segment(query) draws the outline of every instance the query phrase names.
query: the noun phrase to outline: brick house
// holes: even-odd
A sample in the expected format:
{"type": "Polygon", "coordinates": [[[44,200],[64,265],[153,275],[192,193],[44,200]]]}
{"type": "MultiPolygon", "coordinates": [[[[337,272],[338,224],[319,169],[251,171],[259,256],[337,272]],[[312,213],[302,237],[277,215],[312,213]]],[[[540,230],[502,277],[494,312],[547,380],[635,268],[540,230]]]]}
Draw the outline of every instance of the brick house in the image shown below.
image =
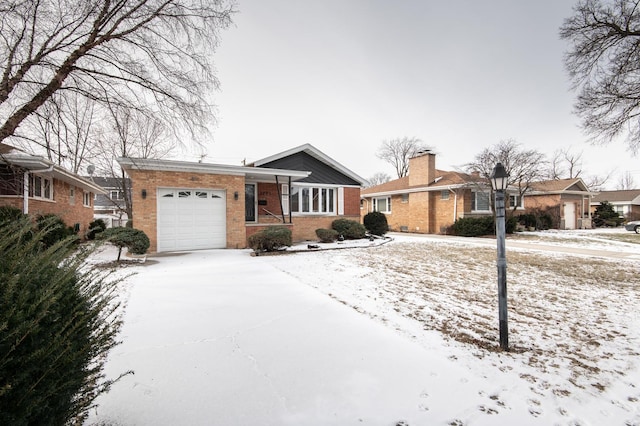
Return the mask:
{"type": "Polygon", "coordinates": [[[444,171],[436,169],[435,162],[436,154],[427,150],[409,160],[409,175],[383,184],[364,189],[361,193],[361,212],[363,216],[368,212],[377,211],[385,213],[391,230],[407,232],[442,234],[459,218],[466,217],[491,215],[489,182],[476,174],[468,174],[452,171],[444,171]]]}
{"type": "Polygon", "coordinates": [[[590,192],[581,178],[572,178],[570,179],[559,179],[536,182],[531,185],[531,190],[523,198],[525,212],[545,212],[551,216],[553,228],[562,229],[592,229],[590,204],[592,196],[596,193],[590,192]]]}
{"type": "Polygon", "coordinates": [[[32,155],[5,144],[0,143],[0,206],[10,206],[20,209],[24,213],[34,216],[50,214],[57,214],[69,226],[73,226],[82,236],[88,229],[88,225],[93,219],[93,201],[96,194],[100,194],[104,192],[98,185],[53,163],[42,156],[32,155]]]}
{"type": "Polygon", "coordinates": [[[360,220],[360,190],[364,180],[311,145],[306,144],[244,166],[239,166],[177,161],[125,158],[117,159],[132,181],[133,225],[147,234],[151,241],[150,251],[155,252],[212,248],[245,248],[250,235],[269,226],[279,225],[291,228],[293,241],[316,240],[315,229],[330,228],[333,220],[340,218],[360,220]]]}
{"type": "Polygon", "coordinates": [[[628,220],[640,220],[640,189],[635,189],[632,190],[601,191],[594,196],[591,201],[591,211],[593,212],[602,202],[607,201],[612,205],[615,211],[628,220]]]}
{"type": "MultiPolygon", "coordinates": [[[[492,215],[491,188],[487,179],[481,177],[478,173],[468,174],[459,172],[437,170],[435,163],[436,154],[427,150],[409,160],[409,175],[383,184],[364,189],[361,193],[361,212],[362,216],[372,211],[379,211],[385,213],[391,230],[406,232],[445,234],[450,226],[459,218],[485,216],[492,215]]],[[[563,229],[571,229],[577,226],[590,228],[590,217],[588,207],[591,194],[580,179],[537,182],[530,191],[521,198],[514,192],[508,193],[507,206],[514,209],[517,214],[537,211],[554,212],[555,226],[563,229]]]]}

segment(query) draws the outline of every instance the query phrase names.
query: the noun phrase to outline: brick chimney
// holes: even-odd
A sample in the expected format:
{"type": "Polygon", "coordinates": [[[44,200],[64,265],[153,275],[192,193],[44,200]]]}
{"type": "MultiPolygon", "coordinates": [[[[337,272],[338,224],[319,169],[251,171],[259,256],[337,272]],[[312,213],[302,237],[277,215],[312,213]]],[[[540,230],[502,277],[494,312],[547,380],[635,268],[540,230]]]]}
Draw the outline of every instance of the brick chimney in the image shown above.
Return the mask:
{"type": "Polygon", "coordinates": [[[409,159],[409,186],[427,185],[433,182],[436,176],[435,159],[436,154],[429,150],[419,152],[413,157],[409,159]]]}

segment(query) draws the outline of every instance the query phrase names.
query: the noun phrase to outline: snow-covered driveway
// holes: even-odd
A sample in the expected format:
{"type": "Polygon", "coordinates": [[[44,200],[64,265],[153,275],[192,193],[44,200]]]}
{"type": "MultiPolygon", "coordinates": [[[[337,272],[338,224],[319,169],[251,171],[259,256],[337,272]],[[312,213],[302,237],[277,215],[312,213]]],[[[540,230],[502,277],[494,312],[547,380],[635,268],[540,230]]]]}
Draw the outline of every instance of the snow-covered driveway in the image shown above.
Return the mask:
{"type": "Polygon", "coordinates": [[[130,293],[122,335],[123,343],[113,350],[106,371],[111,378],[126,370],[134,369],[135,375],[125,377],[98,401],[100,406],[89,421],[112,425],[393,425],[403,422],[410,425],[443,424],[465,415],[469,402],[474,408],[490,397],[477,394],[481,380],[436,352],[430,352],[379,324],[269,265],[261,258],[252,258],[246,251],[214,250],[158,258],[159,263],[139,268],[138,274],[128,280],[130,293]]]}

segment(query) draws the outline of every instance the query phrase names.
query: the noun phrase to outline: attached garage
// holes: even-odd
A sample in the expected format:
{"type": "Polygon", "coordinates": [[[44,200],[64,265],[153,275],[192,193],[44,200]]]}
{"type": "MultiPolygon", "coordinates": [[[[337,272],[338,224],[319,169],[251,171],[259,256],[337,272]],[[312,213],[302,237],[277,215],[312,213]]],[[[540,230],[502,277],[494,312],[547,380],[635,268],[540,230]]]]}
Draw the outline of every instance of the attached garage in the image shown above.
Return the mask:
{"type": "Polygon", "coordinates": [[[226,191],[222,190],[187,188],[158,188],[157,199],[157,243],[159,252],[201,249],[222,248],[227,247],[226,228],[226,191]]]}

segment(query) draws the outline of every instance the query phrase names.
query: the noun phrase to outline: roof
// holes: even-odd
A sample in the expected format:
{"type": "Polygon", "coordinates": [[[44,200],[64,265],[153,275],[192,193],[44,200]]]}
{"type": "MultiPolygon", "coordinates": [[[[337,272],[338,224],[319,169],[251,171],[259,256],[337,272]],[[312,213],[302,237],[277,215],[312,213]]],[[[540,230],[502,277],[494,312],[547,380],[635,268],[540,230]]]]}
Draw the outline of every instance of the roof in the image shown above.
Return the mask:
{"type": "Polygon", "coordinates": [[[558,179],[535,182],[531,183],[531,190],[530,194],[543,193],[547,194],[552,193],[587,193],[592,194],[584,183],[581,178],[570,178],[568,179],[558,179]]]}
{"type": "Polygon", "coordinates": [[[103,194],[106,193],[100,186],[64,168],[41,156],[29,154],[23,151],[0,142],[0,164],[7,164],[20,167],[29,171],[47,176],[48,175],[58,180],[64,181],[74,186],[90,192],[103,194]]]}
{"type": "Polygon", "coordinates": [[[289,156],[303,152],[315,158],[325,164],[335,169],[346,176],[354,180],[362,185],[366,184],[366,180],[361,177],[346,167],[336,161],[319,150],[311,144],[304,144],[256,161],[251,164],[258,168],[264,165],[289,156]]]}
{"type": "Polygon", "coordinates": [[[640,205],[640,189],[636,189],[632,190],[601,191],[594,196],[591,203],[599,204],[604,201],[607,201],[611,203],[622,203],[635,204],[640,205]]]}
{"type": "MultiPolygon", "coordinates": [[[[122,178],[112,177],[101,177],[97,176],[95,177],[91,176],[89,177],[85,177],[85,179],[90,180],[101,187],[106,189],[113,188],[120,188],[122,185],[122,178]]],[[[126,181],[129,181],[128,177],[126,181]]]]}
{"type": "Polygon", "coordinates": [[[118,163],[126,170],[142,170],[159,171],[192,172],[243,176],[247,179],[253,179],[261,181],[275,181],[276,177],[292,178],[292,181],[303,179],[309,176],[310,172],[294,170],[275,169],[244,166],[237,166],[208,163],[192,162],[169,160],[146,159],[138,158],[122,157],[117,159],[118,163]]]}
{"type": "Polygon", "coordinates": [[[477,176],[459,172],[436,170],[436,176],[433,182],[426,185],[419,185],[409,186],[409,176],[407,176],[378,185],[361,190],[361,196],[367,196],[390,195],[401,193],[414,192],[435,191],[467,187],[488,184],[487,180],[477,176]]]}

